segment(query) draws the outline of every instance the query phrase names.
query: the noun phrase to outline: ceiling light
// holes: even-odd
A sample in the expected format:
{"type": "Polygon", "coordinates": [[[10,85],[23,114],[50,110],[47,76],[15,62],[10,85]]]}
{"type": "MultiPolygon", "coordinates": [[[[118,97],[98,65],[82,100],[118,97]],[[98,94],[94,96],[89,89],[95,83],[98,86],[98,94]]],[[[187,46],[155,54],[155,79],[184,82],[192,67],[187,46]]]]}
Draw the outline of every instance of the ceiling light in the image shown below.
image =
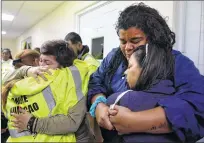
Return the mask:
{"type": "Polygon", "coordinates": [[[11,21],[15,18],[13,17],[15,16],[7,14],[3,13],[2,16],[2,20],[7,21],[11,21]]]}
{"type": "Polygon", "coordinates": [[[6,31],[2,31],[2,35],[6,34],[6,31]]]}

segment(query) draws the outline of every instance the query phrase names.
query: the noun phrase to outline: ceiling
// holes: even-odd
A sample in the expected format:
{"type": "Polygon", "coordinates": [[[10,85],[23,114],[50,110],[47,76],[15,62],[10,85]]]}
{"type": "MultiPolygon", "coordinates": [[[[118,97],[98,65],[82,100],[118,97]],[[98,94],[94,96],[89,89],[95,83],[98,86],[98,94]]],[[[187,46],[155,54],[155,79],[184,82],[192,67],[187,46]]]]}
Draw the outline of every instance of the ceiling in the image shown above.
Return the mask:
{"type": "Polygon", "coordinates": [[[2,13],[10,14],[14,15],[14,17],[13,21],[2,21],[2,31],[6,31],[7,33],[8,34],[2,35],[3,38],[10,39],[14,39],[20,36],[21,35],[36,24],[47,15],[57,8],[60,5],[65,1],[2,1],[2,13]]]}

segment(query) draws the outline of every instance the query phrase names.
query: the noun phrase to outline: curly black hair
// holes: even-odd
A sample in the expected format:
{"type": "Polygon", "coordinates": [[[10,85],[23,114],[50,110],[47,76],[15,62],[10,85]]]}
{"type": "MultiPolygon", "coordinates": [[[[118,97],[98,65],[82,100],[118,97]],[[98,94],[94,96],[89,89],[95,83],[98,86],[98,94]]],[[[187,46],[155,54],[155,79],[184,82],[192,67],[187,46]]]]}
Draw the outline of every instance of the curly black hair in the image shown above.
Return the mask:
{"type": "MultiPolygon", "coordinates": [[[[118,34],[119,34],[119,30],[123,29],[126,30],[132,27],[138,28],[144,32],[147,38],[147,42],[149,46],[149,53],[152,53],[146,61],[147,62],[151,62],[151,60],[157,58],[161,60],[160,63],[161,64],[159,68],[161,74],[163,71],[163,75],[159,75],[156,73],[151,73],[157,75],[151,78],[167,79],[171,79],[173,82],[173,72],[174,62],[173,57],[171,52],[174,44],[175,42],[175,33],[171,31],[165,20],[159,13],[157,10],[148,6],[143,3],[140,3],[136,5],[132,5],[123,10],[120,14],[117,22],[115,27],[118,34]],[[168,57],[169,58],[164,58],[164,57],[168,57]]],[[[124,56],[120,49],[118,48],[116,55],[112,58],[110,67],[108,71],[107,71],[111,79],[118,68],[122,61],[124,61],[124,56]]],[[[155,60],[153,61],[157,61],[159,60],[155,60]]],[[[143,71],[146,72],[148,71],[143,71]]]]}
{"type": "Polygon", "coordinates": [[[123,11],[121,12],[115,27],[118,34],[119,32],[119,30],[122,29],[126,30],[131,27],[135,27],[138,28],[144,32],[147,37],[148,42],[156,44],[162,48],[171,49],[172,49],[173,46],[175,42],[175,33],[171,31],[165,20],[159,13],[157,10],[148,6],[143,3],[139,3],[138,5],[132,5],[128,7],[123,11]]]}
{"type": "Polygon", "coordinates": [[[46,42],[42,45],[40,50],[41,54],[47,55],[51,55],[55,56],[58,63],[63,67],[68,67],[72,65],[74,60],[76,59],[76,57],[73,50],[70,48],[69,47],[68,43],[63,40],[51,40],[53,41],[48,41],[46,42]]]}

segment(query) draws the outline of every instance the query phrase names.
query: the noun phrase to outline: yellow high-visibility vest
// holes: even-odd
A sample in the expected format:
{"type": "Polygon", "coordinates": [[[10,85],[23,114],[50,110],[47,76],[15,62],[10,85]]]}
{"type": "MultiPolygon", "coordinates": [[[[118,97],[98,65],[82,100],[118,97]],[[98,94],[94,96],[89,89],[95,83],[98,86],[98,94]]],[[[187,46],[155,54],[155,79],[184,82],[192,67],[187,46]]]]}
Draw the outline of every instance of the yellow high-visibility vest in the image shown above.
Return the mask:
{"type": "Polygon", "coordinates": [[[16,128],[12,127],[12,122],[10,121],[14,118],[9,114],[13,112],[19,114],[19,107],[20,107],[26,110],[36,117],[40,118],[45,117],[53,116],[58,114],[62,114],[67,115],[69,109],[71,108],[80,100],[87,94],[89,77],[88,72],[89,72],[88,65],[84,62],[79,60],[75,60],[73,66],[66,68],[57,69],[52,71],[52,75],[44,74],[49,81],[40,80],[40,83],[37,83],[34,78],[30,77],[22,80],[15,83],[11,90],[10,90],[8,95],[6,107],[4,113],[8,119],[8,127],[10,134],[10,136],[7,142],[76,142],[75,134],[73,133],[68,134],[64,135],[55,135],[37,134],[35,137],[29,133],[31,132],[26,131],[19,133],[17,132],[16,128]]]}
{"type": "Polygon", "coordinates": [[[93,56],[88,53],[87,53],[83,55],[81,59],[86,62],[89,66],[90,73],[89,71],[89,73],[90,75],[97,70],[97,69],[100,65],[100,62],[96,60],[93,56]]]}

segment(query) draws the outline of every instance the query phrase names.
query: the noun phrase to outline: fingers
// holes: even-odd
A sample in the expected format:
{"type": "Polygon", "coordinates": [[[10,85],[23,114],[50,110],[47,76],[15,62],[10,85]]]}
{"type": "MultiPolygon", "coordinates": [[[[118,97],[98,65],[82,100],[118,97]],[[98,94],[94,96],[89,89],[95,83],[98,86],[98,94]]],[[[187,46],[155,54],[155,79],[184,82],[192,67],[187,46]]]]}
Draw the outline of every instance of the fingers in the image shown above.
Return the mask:
{"type": "Polygon", "coordinates": [[[15,128],[19,128],[20,127],[19,124],[15,123],[11,125],[15,128]]]}
{"type": "Polygon", "coordinates": [[[50,75],[52,75],[51,71],[49,69],[51,68],[48,66],[44,66],[43,69],[43,71],[49,74],[50,75]]]}
{"type": "Polygon", "coordinates": [[[115,105],[114,108],[114,110],[118,111],[120,107],[121,106],[115,105]]]}
{"type": "Polygon", "coordinates": [[[47,74],[52,75],[51,71],[49,70],[47,70],[46,73],[49,73],[47,74]]]}
{"type": "Polygon", "coordinates": [[[14,123],[14,124],[18,124],[20,122],[18,120],[14,119],[10,121],[14,123]]]}
{"type": "Polygon", "coordinates": [[[21,129],[20,130],[21,126],[19,121],[14,119],[15,120],[11,120],[11,122],[13,122],[12,126],[17,129],[18,132],[22,130],[21,129]]]}
{"type": "Polygon", "coordinates": [[[34,77],[34,79],[38,82],[36,83],[40,83],[40,79],[38,78],[40,77],[45,81],[47,81],[47,78],[45,77],[43,72],[39,69],[40,70],[37,70],[34,74],[33,72],[32,77],[34,77]]]}
{"type": "Polygon", "coordinates": [[[109,118],[110,121],[113,125],[115,123],[115,119],[114,116],[110,115],[109,118]]]}
{"type": "Polygon", "coordinates": [[[40,66],[36,73],[37,73],[37,75],[41,77],[44,81],[47,81],[47,79],[44,74],[45,73],[49,73],[47,74],[52,75],[51,71],[49,69],[51,68],[48,66],[40,66]]]}
{"type": "Polygon", "coordinates": [[[106,129],[111,130],[113,129],[113,126],[110,121],[108,115],[108,113],[102,117],[101,118],[99,124],[100,126],[106,129]]]}
{"type": "Polygon", "coordinates": [[[19,108],[19,111],[24,114],[28,112],[27,111],[21,108],[19,108]]]}
{"type": "Polygon", "coordinates": [[[42,72],[38,73],[38,75],[45,81],[47,81],[47,79],[42,72]]]}
{"type": "Polygon", "coordinates": [[[1,134],[6,132],[7,130],[7,128],[3,128],[5,129],[1,129],[1,134]]]}
{"type": "Polygon", "coordinates": [[[15,117],[13,118],[18,118],[19,115],[14,113],[11,113],[11,116],[15,117]]]}
{"type": "Polygon", "coordinates": [[[42,72],[45,72],[49,74],[50,75],[51,75],[53,74],[49,71],[50,67],[48,66],[41,66],[39,70],[42,72]]]}
{"type": "Polygon", "coordinates": [[[20,133],[24,130],[23,129],[17,128],[17,132],[20,133]]]}
{"type": "Polygon", "coordinates": [[[109,119],[106,119],[105,124],[106,129],[111,130],[115,129],[114,128],[109,119]]]}
{"type": "Polygon", "coordinates": [[[110,115],[114,116],[117,115],[118,111],[116,110],[109,109],[108,111],[110,115]]]}
{"type": "Polygon", "coordinates": [[[50,75],[52,75],[51,71],[49,71],[50,67],[48,66],[41,66],[37,67],[34,67],[30,68],[27,72],[29,73],[26,75],[34,77],[37,82],[39,83],[40,81],[39,77],[40,77],[45,81],[47,81],[47,79],[44,74],[46,73],[50,75]]]}
{"type": "Polygon", "coordinates": [[[113,130],[114,127],[113,126],[111,122],[110,123],[109,114],[107,110],[106,115],[105,122],[107,129],[112,130],[113,130]]]}
{"type": "Polygon", "coordinates": [[[12,126],[17,129],[17,130],[19,133],[23,131],[25,129],[22,129],[20,124],[13,124],[12,126]]]}
{"type": "Polygon", "coordinates": [[[37,74],[33,74],[32,77],[37,81],[35,82],[40,83],[40,79],[39,79],[37,74]]]}

